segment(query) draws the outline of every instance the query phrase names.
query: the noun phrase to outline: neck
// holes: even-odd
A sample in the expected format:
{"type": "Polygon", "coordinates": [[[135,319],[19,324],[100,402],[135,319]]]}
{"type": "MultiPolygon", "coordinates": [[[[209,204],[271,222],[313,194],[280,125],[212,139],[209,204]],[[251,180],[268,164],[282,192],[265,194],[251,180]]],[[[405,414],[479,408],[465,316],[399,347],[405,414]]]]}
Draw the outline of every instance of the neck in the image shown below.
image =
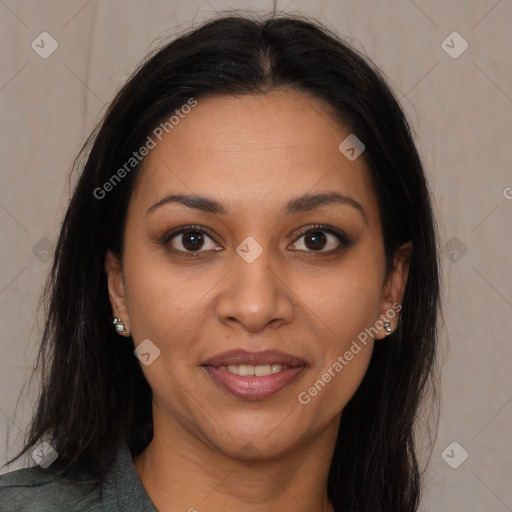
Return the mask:
{"type": "Polygon", "coordinates": [[[135,468],[150,498],[159,512],[179,510],[193,511],[209,510],[263,512],[274,508],[291,512],[335,512],[327,497],[327,478],[337,433],[338,421],[323,432],[317,433],[305,442],[301,441],[300,447],[291,447],[283,454],[265,456],[254,444],[248,443],[234,456],[227,455],[208,442],[175,424],[169,429],[155,421],[154,437],[146,449],[134,459],[135,468]]]}

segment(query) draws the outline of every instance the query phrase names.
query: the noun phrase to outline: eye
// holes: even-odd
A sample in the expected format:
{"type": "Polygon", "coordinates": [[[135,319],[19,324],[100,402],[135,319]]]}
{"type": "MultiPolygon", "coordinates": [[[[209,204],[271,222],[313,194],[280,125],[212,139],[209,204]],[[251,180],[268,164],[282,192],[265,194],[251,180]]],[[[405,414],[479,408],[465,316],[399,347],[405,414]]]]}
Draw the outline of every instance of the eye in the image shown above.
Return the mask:
{"type": "MultiPolygon", "coordinates": [[[[171,232],[164,235],[161,239],[161,243],[166,246],[170,245],[173,251],[180,253],[186,256],[192,256],[210,250],[223,250],[214,240],[214,235],[206,228],[199,226],[191,225],[193,226],[183,226],[171,232]]],[[[333,253],[344,248],[348,247],[351,243],[346,234],[342,231],[331,226],[321,225],[314,225],[299,232],[299,237],[291,246],[293,250],[312,252],[333,253]],[[298,241],[304,237],[303,243],[298,241]]]]}
{"type": "Polygon", "coordinates": [[[302,251],[323,252],[335,252],[344,247],[348,247],[350,244],[348,237],[342,232],[330,226],[316,225],[304,231],[300,235],[299,240],[304,237],[304,241],[300,243],[296,240],[292,245],[293,249],[302,251]]]}
{"type": "Polygon", "coordinates": [[[207,232],[205,228],[201,228],[197,226],[185,226],[173,232],[166,235],[164,242],[167,246],[169,244],[177,251],[192,255],[194,253],[205,252],[200,249],[209,250],[221,250],[221,249],[207,232]],[[208,242],[210,242],[210,246],[208,248],[208,242]]]}

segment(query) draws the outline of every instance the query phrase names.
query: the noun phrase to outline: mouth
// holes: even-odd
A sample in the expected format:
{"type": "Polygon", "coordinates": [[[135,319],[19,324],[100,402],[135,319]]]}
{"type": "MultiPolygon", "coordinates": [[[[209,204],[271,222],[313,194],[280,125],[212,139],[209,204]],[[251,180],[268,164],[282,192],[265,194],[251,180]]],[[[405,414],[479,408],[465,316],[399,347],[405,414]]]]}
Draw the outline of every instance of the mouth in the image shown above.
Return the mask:
{"type": "Polygon", "coordinates": [[[274,350],[252,353],[242,350],[236,350],[220,354],[208,360],[202,365],[214,383],[235,397],[250,400],[260,400],[274,396],[294,382],[305,369],[307,365],[305,361],[297,357],[274,350]]]}

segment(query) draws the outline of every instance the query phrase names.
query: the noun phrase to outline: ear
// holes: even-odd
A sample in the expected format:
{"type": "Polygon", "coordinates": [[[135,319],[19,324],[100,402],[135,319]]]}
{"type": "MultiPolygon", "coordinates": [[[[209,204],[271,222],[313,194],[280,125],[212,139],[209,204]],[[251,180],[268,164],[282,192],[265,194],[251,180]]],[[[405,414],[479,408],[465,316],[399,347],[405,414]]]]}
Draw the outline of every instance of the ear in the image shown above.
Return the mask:
{"type": "Polygon", "coordinates": [[[128,331],[127,333],[118,332],[117,333],[126,337],[130,336],[130,323],[127,305],[127,301],[122,266],[119,260],[111,251],[107,251],[105,258],[105,263],[104,268],[107,275],[108,289],[110,302],[114,316],[120,318],[128,331]]]}
{"type": "Polygon", "coordinates": [[[384,284],[381,297],[380,316],[380,320],[376,322],[376,326],[380,332],[375,337],[375,339],[383,339],[389,334],[384,327],[384,322],[390,323],[391,332],[395,331],[398,325],[399,315],[409,273],[410,262],[412,253],[412,241],[408,241],[398,248],[395,252],[392,269],[384,284]]]}

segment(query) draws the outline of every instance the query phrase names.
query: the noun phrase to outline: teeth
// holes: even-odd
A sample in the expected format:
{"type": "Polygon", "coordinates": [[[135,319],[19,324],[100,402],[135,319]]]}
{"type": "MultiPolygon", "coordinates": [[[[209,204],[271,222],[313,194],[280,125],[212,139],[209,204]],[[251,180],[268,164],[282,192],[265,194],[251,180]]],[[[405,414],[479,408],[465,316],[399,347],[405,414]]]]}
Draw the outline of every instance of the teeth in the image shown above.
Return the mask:
{"type": "Polygon", "coordinates": [[[281,365],[277,364],[272,364],[271,367],[271,373],[273,374],[278,372],[281,371],[282,368],[289,368],[285,366],[282,367],[281,365]]]}
{"type": "Polygon", "coordinates": [[[276,373],[283,369],[289,368],[286,366],[282,366],[278,364],[273,364],[271,365],[236,365],[220,366],[219,369],[224,371],[228,371],[233,374],[243,376],[265,376],[276,373]]]}

